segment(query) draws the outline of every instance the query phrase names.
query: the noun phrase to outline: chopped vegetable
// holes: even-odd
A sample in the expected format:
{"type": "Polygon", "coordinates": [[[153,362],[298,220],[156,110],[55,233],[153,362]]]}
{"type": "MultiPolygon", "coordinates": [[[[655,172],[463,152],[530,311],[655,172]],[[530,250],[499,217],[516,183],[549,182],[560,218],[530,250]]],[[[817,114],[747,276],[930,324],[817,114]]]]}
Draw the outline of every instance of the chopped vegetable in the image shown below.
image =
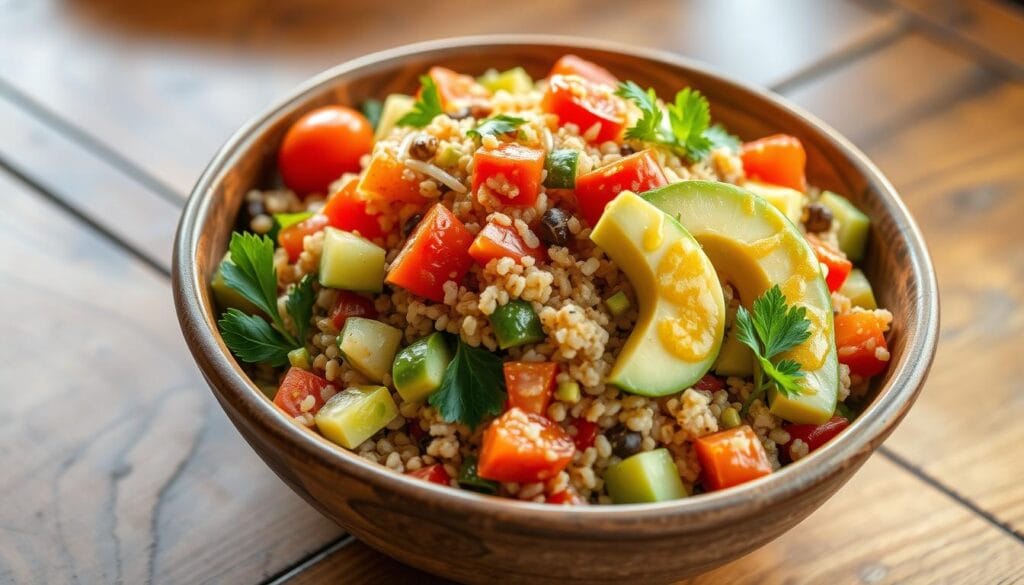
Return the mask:
{"type": "Polygon", "coordinates": [[[678,469],[670,452],[665,447],[634,455],[611,466],[605,472],[605,484],[609,495],[615,504],[646,503],[672,500],[686,497],[687,493],[682,483],[678,469]]]}
{"type": "Polygon", "coordinates": [[[624,291],[619,291],[605,300],[605,304],[614,317],[618,317],[624,314],[631,306],[630,300],[624,291]]]}
{"type": "Polygon", "coordinates": [[[529,302],[517,299],[497,308],[490,317],[490,321],[500,348],[505,349],[530,343],[536,343],[546,338],[538,316],[529,302]]]}
{"type": "Polygon", "coordinates": [[[840,289],[839,293],[849,298],[853,305],[869,310],[873,310],[877,308],[877,303],[870,283],[867,278],[861,270],[853,268],[843,285],[840,289]]]}
{"type": "Polygon", "coordinates": [[[456,422],[475,428],[486,416],[499,414],[506,397],[501,358],[494,353],[466,345],[460,338],[455,355],[446,368],[439,390],[432,394],[429,399],[429,404],[436,408],[441,418],[447,422],[456,422]]]}
{"type": "Polygon", "coordinates": [[[305,211],[294,213],[278,213],[272,215],[272,228],[266,235],[271,239],[276,241],[280,231],[295,224],[308,219],[315,214],[310,211],[305,211]]]}
{"type": "Polygon", "coordinates": [[[391,264],[386,279],[389,284],[400,286],[413,293],[436,302],[443,302],[445,296],[444,285],[447,281],[460,282],[474,261],[468,252],[474,237],[451,211],[441,204],[435,204],[425,215],[407,241],[399,254],[391,264]]]}
{"type": "Polygon", "coordinates": [[[668,181],[652,150],[648,149],[626,157],[578,177],[575,191],[581,215],[591,226],[595,226],[603,213],[606,206],[621,192],[627,190],[639,193],[667,185],[668,181]]]}
{"type": "MultiPolygon", "coordinates": [[[[452,112],[464,107],[487,103],[491,93],[481,85],[471,76],[459,73],[443,67],[435,66],[428,71],[428,75],[436,88],[441,108],[444,112],[452,112]]],[[[421,98],[425,96],[427,85],[423,83],[421,93],[421,98]]]]}
{"type": "Polygon", "coordinates": [[[435,159],[436,165],[443,167],[452,167],[456,166],[463,155],[463,153],[458,147],[448,144],[435,159]]]}
{"type": "Polygon", "coordinates": [[[354,368],[375,383],[381,383],[386,375],[390,373],[394,358],[402,337],[402,332],[396,328],[376,320],[359,317],[351,317],[346,320],[345,326],[338,338],[338,346],[343,358],[354,368]]]}
{"type": "Polygon", "coordinates": [[[424,199],[420,192],[419,179],[414,178],[410,179],[406,175],[406,167],[396,159],[395,155],[386,150],[378,150],[371,159],[369,166],[364,172],[357,186],[357,191],[368,197],[390,202],[399,201],[410,203],[422,203],[424,199]]]}
{"type": "Polygon", "coordinates": [[[749,425],[744,425],[695,439],[695,449],[702,469],[704,486],[709,490],[720,490],[750,481],[771,473],[772,468],[763,446],[757,436],[749,425]]]}
{"type": "Polygon", "coordinates": [[[572,435],[573,442],[577,450],[582,452],[594,445],[597,436],[601,430],[597,423],[589,421],[584,418],[572,418],[569,426],[575,431],[572,435]]]}
{"type": "Polygon", "coordinates": [[[830,191],[824,191],[819,198],[819,203],[831,211],[834,217],[839,223],[837,238],[839,248],[853,261],[858,262],[864,257],[870,225],[870,219],[847,199],[830,191]]]}
{"type": "Polygon", "coordinates": [[[524,119],[504,114],[502,114],[483,121],[474,128],[467,131],[466,136],[481,138],[485,136],[499,136],[513,132],[520,126],[526,123],[524,119]]]}
{"type": "Polygon", "coordinates": [[[573,442],[563,429],[545,417],[516,408],[512,408],[489,425],[484,434],[480,451],[477,472],[480,477],[497,481],[527,483],[542,481],[552,478],[564,469],[571,460],[575,450],[573,442]]]}
{"type": "Polygon", "coordinates": [[[713,145],[711,141],[705,134],[710,128],[710,107],[708,101],[694,88],[685,88],[676,94],[674,103],[666,104],[665,109],[668,114],[668,124],[664,124],[664,112],[657,102],[657,97],[653,89],[649,88],[645,91],[638,85],[630,80],[619,84],[616,94],[631,101],[641,110],[642,115],[635,125],[626,130],[626,138],[638,140],[667,147],[678,155],[688,157],[693,163],[706,158],[713,145]]]}
{"type": "Polygon", "coordinates": [[[372,299],[357,293],[340,290],[336,293],[336,298],[330,313],[330,318],[335,329],[342,330],[348,317],[363,317],[374,319],[378,316],[372,299]]]}
{"type": "Polygon", "coordinates": [[[376,215],[370,214],[367,210],[367,201],[357,188],[358,181],[349,181],[328,199],[321,211],[330,226],[344,231],[353,232],[367,239],[381,238],[384,234],[376,215]]]}
{"type": "Polygon", "coordinates": [[[324,215],[316,214],[304,220],[286,227],[278,231],[277,236],[278,243],[288,254],[289,262],[293,263],[297,261],[304,248],[304,240],[306,236],[314,234],[325,228],[329,224],[327,219],[324,215]]]}
{"type": "Polygon", "coordinates": [[[572,487],[565,488],[567,489],[548,495],[545,500],[546,503],[556,505],[578,505],[582,503],[582,500],[572,487]]]}
{"type": "Polygon", "coordinates": [[[311,370],[311,363],[309,351],[304,347],[300,347],[289,352],[287,356],[291,366],[305,370],[311,370]]]}
{"type": "Polygon", "coordinates": [[[847,278],[852,268],[852,264],[841,251],[836,249],[831,245],[811,234],[806,234],[806,240],[814,252],[819,262],[827,268],[825,279],[830,292],[834,292],[840,289],[847,278]]]}
{"type": "Polygon", "coordinates": [[[503,371],[508,397],[508,403],[510,407],[519,408],[527,412],[545,415],[554,393],[558,371],[558,364],[551,362],[504,362],[503,371]]]}
{"type": "Polygon", "coordinates": [[[534,84],[532,79],[523,67],[516,67],[500,73],[494,69],[489,69],[477,80],[483,87],[492,92],[496,92],[500,90],[506,91],[513,95],[526,93],[533,89],[534,84]]]}
{"type": "Polygon", "coordinates": [[[398,121],[413,110],[415,100],[410,96],[402,94],[391,94],[385,99],[379,121],[375,126],[374,140],[378,142],[387,138],[394,128],[398,125],[398,121]]]}
{"type": "Polygon", "coordinates": [[[445,113],[437,85],[431,75],[420,76],[421,87],[416,98],[409,111],[397,120],[396,126],[410,126],[420,128],[427,126],[435,117],[445,113]]]}
{"type": "Polygon", "coordinates": [[[530,206],[534,204],[539,193],[544,165],[544,152],[540,149],[523,146],[517,143],[504,143],[493,149],[478,149],[473,157],[472,190],[476,194],[482,186],[486,186],[491,194],[504,204],[514,206],[530,206]]]}
{"type": "Polygon", "coordinates": [[[489,221],[477,235],[468,252],[479,265],[484,266],[491,260],[506,257],[511,258],[519,262],[524,256],[530,256],[538,260],[543,257],[543,251],[538,247],[529,247],[515,228],[489,221]]]}
{"type": "Polygon", "coordinates": [[[319,267],[319,281],[322,286],[332,288],[354,291],[381,292],[385,273],[385,250],[366,239],[352,233],[329,227],[325,233],[319,267]]]}
{"type": "Polygon", "coordinates": [[[593,83],[606,85],[610,87],[615,87],[618,83],[618,79],[609,71],[605,68],[592,62],[572,54],[566,54],[559,59],[554,65],[548,76],[551,77],[558,75],[575,75],[593,83]]]}
{"type": "Polygon", "coordinates": [[[800,439],[808,448],[808,453],[817,449],[829,441],[850,425],[849,420],[840,416],[835,416],[827,422],[821,425],[805,424],[792,424],[784,425],[783,429],[790,435],[789,449],[791,458],[795,460],[799,458],[793,456],[793,442],[800,439]]]}
{"type": "Polygon", "coordinates": [[[545,169],[547,173],[543,183],[545,187],[555,189],[574,189],[578,170],[579,152],[572,149],[556,149],[549,153],[545,161],[545,169]]]}
{"type": "Polygon", "coordinates": [[[791,359],[783,359],[773,363],[772,358],[804,342],[810,335],[810,322],[806,317],[806,309],[801,306],[788,306],[779,286],[775,285],[754,301],[752,314],[743,306],[737,310],[735,325],[737,338],[753,351],[759,367],[755,369],[755,386],[744,408],[763,395],[770,387],[787,396],[794,396],[803,392],[797,381],[804,376],[799,363],[791,359]]]}
{"type": "Polygon", "coordinates": [[[433,464],[414,471],[407,472],[407,475],[433,483],[444,486],[450,486],[451,482],[451,478],[445,468],[443,464],[433,464]]]}
{"type": "Polygon", "coordinates": [[[692,386],[696,389],[711,392],[715,392],[725,388],[725,383],[722,379],[710,374],[706,374],[692,386]]]}
{"type": "Polygon", "coordinates": [[[839,361],[849,366],[851,374],[866,377],[875,375],[884,370],[888,363],[889,354],[884,334],[888,327],[887,320],[882,318],[877,311],[856,311],[835,316],[835,336],[839,361]]]}
{"type": "Polygon", "coordinates": [[[485,494],[496,494],[499,487],[498,483],[493,481],[481,478],[478,474],[478,463],[476,457],[468,457],[464,459],[459,472],[458,483],[463,488],[485,494]]]}
{"type": "Polygon", "coordinates": [[[414,342],[399,351],[395,358],[392,368],[392,378],[395,387],[405,402],[419,402],[424,400],[440,388],[446,370],[453,357],[442,332],[435,332],[414,342]]]}
{"type": "Polygon", "coordinates": [[[727,429],[732,429],[741,425],[742,421],[737,410],[732,406],[726,408],[722,411],[721,420],[723,426],[727,429]]]}
{"type": "Polygon", "coordinates": [[[317,413],[314,420],[318,429],[327,439],[348,449],[354,449],[385,427],[395,418],[399,416],[399,411],[388,389],[382,386],[363,385],[350,387],[330,398],[317,413]]]}
{"type": "Polygon", "coordinates": [[[793,136],[778,134],[743,144],[739,151],[747,178],[796,189],[801,192],[806,192],[806,180],[805,176],[806,154],[800,141],[793,136]]]}
{"type": "Polygon", "coordinates": [[[344,106],[333,105],[319,108],[306,114],[293,124],[286,133],[278,152],[278,167],[286,186],[301,195],[312,193],[326,194],[330,184],[348,172],[358,172],[360,168],[359,158],[371,151],[373,143],[373,129],[369,121],[359,112],[344,106]]]}
{"type": "Polygon", "coordinates": [[[299,367],[291,367],[281,382],[274,398],[274,404],[287,414],[293,417],[307,413],[314,416],[325,405],[324,391],[329,385],[328,381],[299,367]]]}
{"type": "Polygon", "coordinates": [[[572,404],[579,402],[581,395],[579,384],[575,381],[569,380],[558,384],[555,394],[555,397],[560,401],[572,404]]]}
{"type": "Polygon", "coordinates": [[[767,184],[756,181],[748,181],[743,184],[743,187],[756,195],[765,199],[781,212],[796,226],[800,225],[803,212],[804,202],[806,195],[792,188],[767,184]]]}
{"type": "Polygon", "coordinates": [[[559,125],[574,124],[589,141],[597,144],[611,140],[617,140],[621,135],[627,119],[625,105],[612,91],[611,87],[601,84],[595,84],[578,77],[555,74],[551,77],[541,103],[542,110],[557,115],[559,125]]]}

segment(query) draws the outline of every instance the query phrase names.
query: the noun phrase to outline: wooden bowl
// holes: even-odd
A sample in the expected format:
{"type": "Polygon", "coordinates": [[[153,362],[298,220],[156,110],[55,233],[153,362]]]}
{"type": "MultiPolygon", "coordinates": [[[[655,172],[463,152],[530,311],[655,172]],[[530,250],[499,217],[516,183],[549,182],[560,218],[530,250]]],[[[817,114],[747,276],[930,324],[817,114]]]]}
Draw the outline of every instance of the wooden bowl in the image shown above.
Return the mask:
{"type": "Polygon", "coordinates": [[[437,41],[403,47],[352,60],[317,76],[238,131],[217,154],[196,184],[181,219],[174,250],[174,294],[179,321],[192,354],[221,405],[244,437],[277,474],[312,505],[366,543],[403,562],[429,572],[465,582],[526,581],[531,583],[668,581],[712,569],[764,545],[809,515],[850,478],[902,419],[922,387],[935,351],[939,319],[936,279],[921,234],[891,184],[863,154],[825,124],[773,94],[709,71],[706,67],[668,53],[597,41],[544,36],[494,36],[437,41]],[[731,489],[671,502],[644,505],[565,507],[520,502],[449,489],[400,475],[356,456],[296,424],[271,404],[240,368],[219,336],[209,282],[224,252],[245,192],[271,183],[275,173],[275,154],[286,127],[306,111],[330,103],[356,104],[366,98],[416,90],[418,76],[434,63],[472,74],[522,65],[536,78],[543,77],[555,59],[568,51],[598,62],[623,79],[631,79],[669,96],[684,86],[695,86],[710,99],[714,118],[745,139],[782,131],[800,138],[808,152],[809,182],[846,195],[872,218],[869,254],[863,266],[874,285],[879,302],[896,317],[889,338],[892,360],[866,410],[843,434],[810,456],[767,477],[731,489]]]}

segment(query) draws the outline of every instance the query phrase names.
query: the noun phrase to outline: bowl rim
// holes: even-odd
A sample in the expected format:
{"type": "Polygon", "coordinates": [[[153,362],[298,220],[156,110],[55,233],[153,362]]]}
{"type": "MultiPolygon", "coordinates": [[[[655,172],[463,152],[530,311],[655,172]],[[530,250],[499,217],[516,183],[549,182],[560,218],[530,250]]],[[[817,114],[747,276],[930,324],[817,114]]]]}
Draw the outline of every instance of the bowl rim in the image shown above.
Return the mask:
{"type": "Polygon", "coordinates": [[[196,183],[183,210],[174,245],[173,290],[180,326],[195,360],[218,399],[227,402],[261,431],[302,451],[303,464],[321,466],[411,501],[446,508],[459,514],[490,516],[536,529],[575,531],[585,527],[596,536],[623,538],[629,535],[617,531],[644,523],[689,530],[745,514],[745,503],[775,504],[806,492],[853,462],[859,463],[884,441],[920,393],[935,354],[939,324],[938,288],[930,257],[919,228],[888,179],[858,148],[816,117],[770,91],[723,74],[702,63],[666,51],[580,37],[553,35],[516,34],[455,37],[415,43],[371,53],[342,63],[313,76],[240,127],[217,152],[196,183]],[[209,217],[214,191],[253,136],[300,105],[309,95],[326,89],[338,78],[367,68],[395,65],[425,54],[507,47],[511,45],[535,45],[557,50],[599,50],[640,59],[654,67],[671,67],[692,71],[781,108],[798,117],[838,150],[867,182],[906,240],[908,269],[918,278],[917,294],[910,307],[921,326],[915,330],[907,329],[905,349],[897,362],[890,364],[891,376],[876,398],[838,438],[805,458],[757,480],[725,490],[672,501],[644,504],[577,506],[556,506],[489,496],[439,486],[400,474],[364,459],[299,426],[272,404],[246,375],[224,345],[204,303],[198,275],[198,241],[209,217]]]}

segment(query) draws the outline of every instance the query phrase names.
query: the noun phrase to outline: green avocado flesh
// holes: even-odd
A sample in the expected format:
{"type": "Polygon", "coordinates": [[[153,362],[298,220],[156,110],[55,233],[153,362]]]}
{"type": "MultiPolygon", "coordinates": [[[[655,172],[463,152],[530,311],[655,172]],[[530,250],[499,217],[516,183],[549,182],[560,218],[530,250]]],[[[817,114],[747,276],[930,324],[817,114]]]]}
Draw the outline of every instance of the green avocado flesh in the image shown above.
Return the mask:
{"type": "Polygon", "coordinates": [[[623,192],[609,203],[590,237],[626,274],[636,293],[639,317],[628,340],[620,352],[607,380],[624,391],[645,396],[663,396],[681,391],[699,380],[712,366],[720,348],[725,320],[725,310],[721,286],[713,267],[696,242],[679,223],[632,192],[623,192]]]}
{"type": "Polygon", "coordinates": [[[749,309],[754,301],[773,285],[779,285],[788,303],[805,307],[811,326],[808,340],[780,356],[799,362],[805,375],[801,382],[804,393],[790,398],[772,391],[769,397],[771,412],[793,423],[823,424],[831,418],[836,407],[839,373],[834,336],[831,298],[816,258],[801,234],[783,214],[766,200],[738,187],[722,183],[703,181],[683,181],[646,193],[644,198],[676,219],[696,238],[722,278],[736,289],[742,304],[749,309]]]}
{"type": "Polygon", "coordinates": [[[609,494],[615,504],[642,503],[658,502],[683,498],[688,495],[682,483],[678,469],[668,449],[662,448],[633,455],[608,468],[605,473],[605,483],[609,494]]]}

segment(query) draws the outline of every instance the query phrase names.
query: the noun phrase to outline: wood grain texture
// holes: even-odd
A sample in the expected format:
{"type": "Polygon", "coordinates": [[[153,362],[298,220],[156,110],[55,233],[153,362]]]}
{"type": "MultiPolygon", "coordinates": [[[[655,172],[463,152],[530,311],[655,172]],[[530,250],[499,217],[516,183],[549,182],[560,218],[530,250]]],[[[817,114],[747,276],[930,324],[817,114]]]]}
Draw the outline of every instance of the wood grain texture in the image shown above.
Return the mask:
{"type": "Polygon", "coordinates": [[[1020,34],[1024,26],[1024,6],[1011,4],[1011,0],[893,0],[894,4],[906,10],[926,24],[952,37],[961,39],[968,44],[989,53],[1024,73],[1024,34],[1020,34]]]}
{"type": "MultiPolygon", "coordinates": [[[[944,495],[923,485],[917,478],[878,456],[872,458],[853,480],[812,516],[771,544],[739,560],[697,578],[682,581],[679,585],[708,585],[727,583],[738,585],[829,584],[862,583],[876,584],[991,583],[1024,580],[1024,566],[1019,561],[1024,545],[966,511],[944,495]],[[884,500],[887,506],[873,505],[884,500]]],[[[417,572],[391,560],[356,541],[288,581],[289,585],[301,585],[338,582],[365,584],[387,582],[448,583],[435,577],[417,572]]]]}
{"type": "Polygon", "coordinates": [[[532,0],[526,3],[498,3],[482,11],[474,0],[433,3],[428,11],[416,0],[389,2],[315,0],[272,2],[257,0],[224,0],[212,6],[206,2],[96,0],[9,2],[0,24],[0,76],[184,195],[219,145],[245,121],[302,80],[327,67],[370,52],[422,40],[473,34],[529,32],[584,36],[664,48],[711,62],[725,71],[748,80],[770,84],[887,27],[886,17],[852,4],[795,0],[790,3],[790,18],[774,18],[778,10],[767,3],[724,3],[705,0],[681,3],[670,0],[630,4],[627,14],[620,0],[532,0]],[[750,23],[738,31],[737,22],[750,23]]]}
{"type": "Polygon", "coordinates": [[[340,533],[271,476],[233,431],[190,364],[172,316],[167,280],[0,172],[0,192],[4,193],[4,213],[0,215],[0,315],[6,327],[0,355],[4,389],[0,409],[0,460],[7,471],[0,476],[0,582],[31,583],[251,582],[275,573],[340,533]]]}

